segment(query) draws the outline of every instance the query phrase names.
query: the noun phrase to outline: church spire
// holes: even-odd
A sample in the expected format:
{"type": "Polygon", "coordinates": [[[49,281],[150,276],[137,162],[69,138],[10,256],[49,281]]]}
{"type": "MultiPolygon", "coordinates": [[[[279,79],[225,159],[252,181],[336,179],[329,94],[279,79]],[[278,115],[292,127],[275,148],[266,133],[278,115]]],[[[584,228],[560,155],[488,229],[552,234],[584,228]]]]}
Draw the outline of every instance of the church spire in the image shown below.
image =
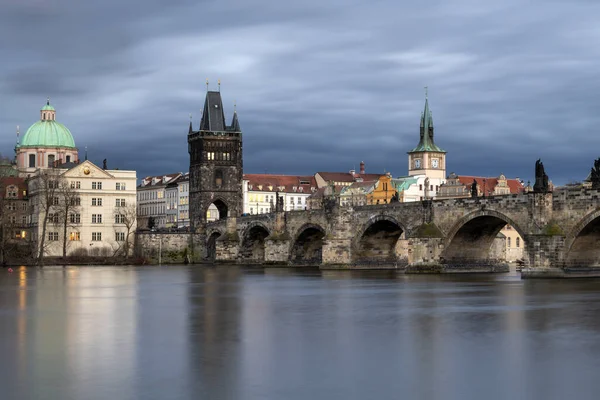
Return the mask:
{"type": "Polygon", "coordinates": [[[189,132],[187,133],[191,134],[193,132],[192,125],[192,115],[190,112],[189,119],[190,119],[189,126],[189,132]]]}
{"type": "Polygon", "coordinates": [[[425,87],[425,101],[424,110],[421,114],[420,129],[420,140],[418,146],[410,152],[436,151],[434,152],[446,152],[434,144],[434,126],[433,122],[432,113],[429,107],[428,100],[428,89],[429,88],[425,87]]]}

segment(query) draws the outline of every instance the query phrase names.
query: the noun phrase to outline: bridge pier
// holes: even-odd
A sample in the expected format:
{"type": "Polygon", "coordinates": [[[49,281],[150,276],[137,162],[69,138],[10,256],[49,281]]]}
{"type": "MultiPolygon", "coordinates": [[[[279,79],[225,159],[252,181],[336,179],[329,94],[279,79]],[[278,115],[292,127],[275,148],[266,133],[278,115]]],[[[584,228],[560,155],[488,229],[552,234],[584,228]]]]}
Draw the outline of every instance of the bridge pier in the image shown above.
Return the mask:
{"type": "Polygon", "coordinates": [[[406,268],[405,272],[414,274],[423,273],[443,273],[443,267],[439,260],[444,247],[442,238],[422,238],[416,237],[401,241],[406,243],[401,245],[406,248],[407,260],[408,264],[406,268]]]}
{"type": "Polygon", "coordinates": [[[218,238],[215,243],[215,262],[224,263],[235,263],[238,259],[240,247],[240,239],[237,230],[237,221],[236,217],[229,217],[226,221],[226,233],[218,238]]]}
{"type": "Polygon", "coordinates": [[[288,236],[283,234],[277,235],[278,234],[273,234],[266,238],[265,243],[265,264],[287,265],[290,257],[289,253],[290,245],[290,240],[288,236]]]}

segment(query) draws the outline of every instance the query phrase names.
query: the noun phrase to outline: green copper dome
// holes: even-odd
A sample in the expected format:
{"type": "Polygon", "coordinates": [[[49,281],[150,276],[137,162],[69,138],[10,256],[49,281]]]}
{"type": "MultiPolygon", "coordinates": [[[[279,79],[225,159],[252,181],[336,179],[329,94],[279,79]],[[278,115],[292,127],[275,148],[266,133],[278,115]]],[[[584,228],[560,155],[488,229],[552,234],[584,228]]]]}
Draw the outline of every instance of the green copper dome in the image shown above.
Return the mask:
{"type": "Polygon", "coordinates": [[[42,120],[35,123],[29,128],[23,137],[18,147],[57,147],[76,148],[72,134],[63,124],[59,123],[55,120],[55,109],[48,103],[41,109],[42,113],[42,120]]]}

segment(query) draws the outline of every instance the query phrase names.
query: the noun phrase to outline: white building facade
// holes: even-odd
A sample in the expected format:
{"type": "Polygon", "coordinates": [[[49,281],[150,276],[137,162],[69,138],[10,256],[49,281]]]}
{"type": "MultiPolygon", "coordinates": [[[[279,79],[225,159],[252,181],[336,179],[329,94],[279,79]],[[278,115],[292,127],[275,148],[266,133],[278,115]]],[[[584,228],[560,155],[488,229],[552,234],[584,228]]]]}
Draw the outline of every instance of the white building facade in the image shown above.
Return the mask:
{"type": "Polygon", "coordinates": [[[149,223],[152,218],[154,221],[153,229],[162,229],[167,228],[167,202],[166,191],[167,185],[180,177],[183,173],[175,173],[166,175],[145,177],[137,188],[138,214],[138,229],[149,229],[149,223]]]}
{"type": "Polygon", "coordinates": [[[267,174],[244,174],[243,187],[243,213],[252,215],[269,213],[276,210],[277,194],[281,200],[282,198],[284,211],[303,210],[308,209],[308,199],[317,189],[315,178],[310,176],[271,175],[267,174]]]}
{"type": "Polygon", "coordinates": [[[123,170],[104,170],[87,160],[80,164],[66,168],[39,169],[32,175],[28,185],[30,203],[33,241],[40,247],[44,226],[43,222],[46,214],[48,215],[44,237],[43,254],[47,256],[62,256],[65,242],[68,255],[97,255],[108,256],[115,255],[127,245],[130,255],[133,248],[133,243],[136,225],[136,172],[123,170]],[[55,186],[67,184],[69,188],[68,195],[55,186]],[[67,214],[63,205],[67,200],[71,205],[67,214]],[[48,197],[48,190],[53,190],[53,196],[48,197]],[[67,230],[65,239],[65,224],[67,230]]]}

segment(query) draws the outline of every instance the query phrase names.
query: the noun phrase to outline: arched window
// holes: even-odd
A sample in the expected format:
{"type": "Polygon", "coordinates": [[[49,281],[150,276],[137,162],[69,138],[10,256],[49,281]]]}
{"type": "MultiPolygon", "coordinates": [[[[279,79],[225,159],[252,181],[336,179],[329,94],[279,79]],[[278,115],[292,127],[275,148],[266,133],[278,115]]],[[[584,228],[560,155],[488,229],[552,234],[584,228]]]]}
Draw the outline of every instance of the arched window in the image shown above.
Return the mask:
{"type": "Polygon", "coordinates": [[[216,172],[215,170],[214,181],[214,185],[216,188],[220,188],[222,186],[223,182],[223,174],[221,170],[217,170],[216,172]]]}
{"type": "Polygon", "coordinates": [[[507,240],[507,247],[510,248],[511,246],[511,237],[508,237],[507,240]]]}

